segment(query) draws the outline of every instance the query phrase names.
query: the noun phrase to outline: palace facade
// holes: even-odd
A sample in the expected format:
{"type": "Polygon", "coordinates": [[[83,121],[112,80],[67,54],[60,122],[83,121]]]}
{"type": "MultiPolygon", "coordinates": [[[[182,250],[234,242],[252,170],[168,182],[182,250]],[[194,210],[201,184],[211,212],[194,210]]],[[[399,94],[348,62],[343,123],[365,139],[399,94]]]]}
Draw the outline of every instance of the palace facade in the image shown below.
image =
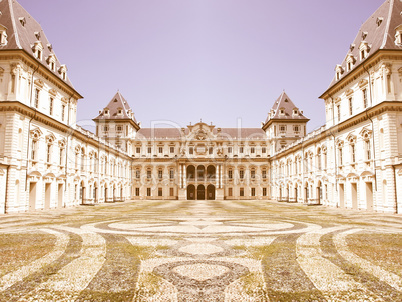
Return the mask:
{"type": "Polygon", "coordinates": [[[0,213],[7,213],[137,199],[221,200],[230,199],[246,200],[265,199],[394,213],[402,213],[402,5],[398,0],[388,0],[362,25],[343,62],[336,66],[334,78],[329,87],[321,96],[325,103],[326,124],[314,132],[306,133],[308,119],[284,91],[275,101],[264,123],[258,128],[223,128],[201,121],[185,127],[155,128],[142,128],[125,98],[118,91],[94,119],[96,130],[95,134],[76,125],[77,103],[82,97],[74,88],[67,74],[67,67],[58,60],[40,25],[14,0],[0,1],[0,213]]]}

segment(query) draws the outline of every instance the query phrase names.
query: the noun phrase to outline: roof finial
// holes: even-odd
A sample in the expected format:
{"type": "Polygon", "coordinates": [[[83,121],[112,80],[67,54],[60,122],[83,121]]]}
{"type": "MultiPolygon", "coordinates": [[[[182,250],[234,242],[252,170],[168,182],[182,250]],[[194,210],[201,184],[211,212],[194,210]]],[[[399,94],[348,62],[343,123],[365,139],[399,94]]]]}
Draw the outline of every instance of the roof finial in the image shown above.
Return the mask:
{"type": "Polygon", "coordinates": [[[200,122],[202,123],[202,118],[200,118],[200,122]]]}

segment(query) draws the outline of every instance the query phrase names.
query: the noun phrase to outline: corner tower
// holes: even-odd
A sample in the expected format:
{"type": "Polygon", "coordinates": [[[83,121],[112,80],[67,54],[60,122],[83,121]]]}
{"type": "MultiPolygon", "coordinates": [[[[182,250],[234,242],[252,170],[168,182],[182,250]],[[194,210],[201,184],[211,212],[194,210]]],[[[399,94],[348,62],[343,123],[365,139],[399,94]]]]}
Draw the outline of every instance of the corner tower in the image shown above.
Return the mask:
{"type": "Polygon", "coordinates": [[[276,101],[271,109],[265,122],[262,126],[262,129],[266,132],[267,136],[271,143],[271,150],[270,154],[273,155],[293,142],[306,135],[306,126],[309,119],[303,115],[303,111],[300,111],[285,92],[283,92],[276,101]]]}
{"type": "Polygon", "coordinates": [[[140,128],[140,124],[135,120],[134,114],[129,105],[120,92],[117,92],[113,98],[103,110],[99,111],[99,115],[92,120],[96,123],[96,135],[115,145],[115,146],[131,155],[133,150],[132,149],[131,140],[135,137],[137,132],[140,128]]]}

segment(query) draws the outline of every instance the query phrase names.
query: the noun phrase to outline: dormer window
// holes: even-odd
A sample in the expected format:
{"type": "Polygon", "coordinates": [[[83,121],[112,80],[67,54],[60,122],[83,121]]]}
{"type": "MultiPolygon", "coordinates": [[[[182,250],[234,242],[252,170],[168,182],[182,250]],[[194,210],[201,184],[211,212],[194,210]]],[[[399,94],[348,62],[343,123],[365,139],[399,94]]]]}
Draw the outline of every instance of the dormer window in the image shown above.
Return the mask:
{"type": "Polygon", "coordinates": [[[370,48],[367,42],[366,41],[362,41],[359,48],[360,52],[360,59],[363,60],[366,58],[367,58],[368,54],[370,50],[370,48]]]}
{"type": "Polygon", "coordinates": [[[376,23],[378,27],[382,24],[383,18],[382,17],[378,17],[376,21],[376,23]]]}
{"type": "Polygon", "coordinates": [[[293,109],[293,115],[298,115],[299,111],[298,113],[298,109],[293,109]]]}
{"type": "Polygon", "coordinates": [[[26,23],[26,21],[25,17],[20,17],[19,20],[22,26],[24,27],[26,23]]]}
{"type": "Polygon", "coordinates": [[[50,54],[47,60],[48,64],[49,64],[49,68],[53,71],[55,71],[56,59],[55,55],[54,54],[50,54]]]}
{"type": "Polygon", "coordinates": [[[395,38],[395,44],[401,46],[402,44],[402,25],[400,26],[396,29],[395,38]]]}
{"type": "Polygon", "coordinates": [[[340,80],[341,77],[344,71],[343,67],[341,65],[337,65],[335,69],[336,73],[336,79],[337,81],[340,80]]]}
{"type": "Polygon", "coordinates": [[[4,46],[7,45],[7,38],[6,27],[5,27],[1,25],[0,26],[0,46],[4,46]]]}
{"type": "Polygon", "coordinates": [[[367,32],[362,32],[362,39],[365,40],[368,34],[367,32]]]}
{"type": "Polygon", "coordinates": [[[279,110],[279,114],[282,115],[286,114],[285,113],[285,109],[284,108],[280,108],[279,110]]]}
{"type": "Polygon", "coordinates": [[[121,108],[118,108],[117,113],[118,115],[122,115],[123,112],[121,108]]]}
{"type": "Polygon", "coordinates": [[[349,54],[346,59],[347,69],[347,71],[350,71],[353,67],[355,63],[355,61],[356,61],[354,56],[351,54],[349,54]]]}
{"type": "Polygon", "coordinates": [[[40,41],[36,41],[34,44],[34,45],[32,49],[34,53],[34,55],[38,60],[42,60],[43,46],[41,42],[40,41]]]}
{"type": "Polygon", "coordinates": [[[37,40],[40,40],[40,36],[41,38],[40,32],[36,32],[34,33],[37,40]]]}
{"type": "Polygon", "coordinates": [[[66,65],[61,65],[59,69],[59,71],[60,75],[63,80],[66,80],[67,76],[66,75],[67,69],[66,65]]]}

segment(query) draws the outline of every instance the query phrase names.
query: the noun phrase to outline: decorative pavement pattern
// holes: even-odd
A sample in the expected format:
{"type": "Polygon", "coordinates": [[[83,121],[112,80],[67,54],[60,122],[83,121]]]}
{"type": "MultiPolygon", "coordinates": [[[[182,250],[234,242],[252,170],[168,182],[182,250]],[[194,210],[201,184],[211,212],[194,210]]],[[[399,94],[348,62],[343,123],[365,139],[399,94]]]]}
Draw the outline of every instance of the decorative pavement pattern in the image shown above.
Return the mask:
{"type": "Polygon", "coordinates": [[[402,217],[399,216],[262,201],[138,201],[13,215],[0,216],[0,301],[242,301],[402,301],[402,217]]]}

